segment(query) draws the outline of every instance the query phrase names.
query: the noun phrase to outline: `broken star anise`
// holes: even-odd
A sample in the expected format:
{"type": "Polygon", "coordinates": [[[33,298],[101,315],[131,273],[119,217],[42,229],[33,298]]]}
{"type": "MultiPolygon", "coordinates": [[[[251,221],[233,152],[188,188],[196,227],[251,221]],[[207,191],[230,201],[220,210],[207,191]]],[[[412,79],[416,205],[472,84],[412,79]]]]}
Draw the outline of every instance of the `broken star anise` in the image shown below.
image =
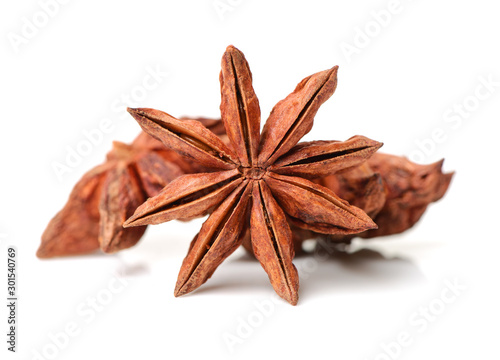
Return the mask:
{"type": "MultiPolygon", "coordinates": [[[[349,250],[346,244],[350,244],[353,238],[358,237],[366,239],[397,234],[401,233],[411,228],[421,217],[430,204],[441,199],[447,191],[454,173],[446,173],[442,171],[443,160],[427,165],[416,164],[404,157],[377,152],[367,161],[360,166],[341,173],[328,176],[314,180],[328,188],[354,205],[364,210],[377,224],[378,228],[356,234],[344,235],[332,235],[318,234],[313,231],[306,231],[292,227],[296,254],[303,252],[302,244],[306,240],[316,238],[323,240],[317,243],[317,249],[327,245],[340,251],[349,250]]],[[[248,252],[252,254],[252,249],[246,237],[243,244],[248,252]]]]}
{"type": "Polygon", "coordinates": [[[147,133],[160,140],[168,147],[214,171],[181,176],[170,183],[157,195],[149,199],[137,209],[133,216],[125,222],[124,227],[158,224],[175,219],[184,219],[211,213],[192,242],[179,274],[174,294],[178,296],[188,293],[202,285],[214,272],[220,263],[232,253],[242,242],[246,229],[250,228],[252,246],[274,289],[282,298],[295,305],[298,300],[298,273],[292,262],[294,252],[291,233],[287,218],[298,226],[322,233],[337,234],[357,233],[377,226],[361,209],[350,205],[328,189],[307,179],[324,176],[362,163],[380,147],[380,143],[358,135],[344,142],[320,141],[296,144],[310,130],[317,110],[334,92],[337,84],[337,67],[317,73],[302,80],[291,94],[275,106],[260,135],[260,107],[252,86],[252,75],[244,55],[231,45],[222,57],[221,86],[221,114],[229,141],[228,147],[214,134],[199,123],[187,121],[182,122],[166,113],[152,109],[129,109],[130,113],[147,133]]]}
{"type": "MultiPolygon", "coordinates": [[[[173,151],[165,149],[163,144],[142,131],[130,145],[115,141],[112,149],[107,155],[106,161],[87,172],[74,187],[64,208],[54,216],[43,233],[41,244],[36,254],[40,258],[85,254],[93,252],[100,248],[104,253],[112,253],[135,245],[143,235],[146,227],[123,229],[122,224],[148,196],[154,196],[168,183],[182,174],[201,170],[173,151]]],[[[222,135],[221,121],[207,118],[199,118],[191,121],[199,121],[216,133],[222,135]]]]}
{"type": "Polygon", "coordinates": [[[360,234],[364,238],[370,238],[397,234],[409,229],[420,219],[430,203],[440,200],[447,191],[455,172],[443,173],[442,168],[444,159],[431,164],[422,165],[414,163],[406,158],[388,154],[378,153],[366,163],[375,172],[381,174],[385,186],[386,200],[382,209],[373,218],[380,227],[360,234]]]}

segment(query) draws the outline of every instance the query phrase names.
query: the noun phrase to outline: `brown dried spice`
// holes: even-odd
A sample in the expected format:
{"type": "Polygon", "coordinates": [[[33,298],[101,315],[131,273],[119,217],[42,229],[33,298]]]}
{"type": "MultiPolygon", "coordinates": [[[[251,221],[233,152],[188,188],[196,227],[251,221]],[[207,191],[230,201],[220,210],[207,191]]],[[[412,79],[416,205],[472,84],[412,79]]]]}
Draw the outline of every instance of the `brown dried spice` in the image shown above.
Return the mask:
{"type": "Polygon", "coordinates": [[[454,173],[442,173],[443,160],[427,165],[416,164],[403,157],[386,154],[377,154],[367,163],[375,172],[380,173],[384,181],[386,196],[386,201],[383,207],[374,219],[379,225],[379,229],[362,233],[362,237],[369,238],[400,233],[412,227],[421,217],[430,203],[440,200],[447,191],[454,173]]]}
{"type": "MultiPolygon", "coordinates": [[[[154,196],[168,183],[182,174],[200,170],[199,166],[194,167],[175,152],[166,150],[161,142],[142,132],[130,145],[119,142],[113,142],[113,149],[107,154],[107,161],[86,173],[73,189],[65,206],[49,223],[42,236],[42,241],[37,253],[37,257],[44,258],[91,253],[100,248],[106,253],[110,253],[133,246],[140,240],[146,228],[145,226],[131,229],[123,229],[122,224],[148,196],[154,196]]],[[[196,119],[220,134],[222,129],[220,120],[202,118],[196,119]]]]}
{"type": "MultiPolygon", "coordinates": [[[[418,165],[403,157],[380,153],[376,153],[365,163],[358,167],[342,173],[328,176],[317,180],[321,184],[335,192],[350,203],[363,209],[378,225],[378,229],[373,229],[353,235],[325,235],[316,233],[312,231],[294,231],[294,240],[296,253],[302,252],[302,242],[308,239],[320,237],[330,243],[349,244],[354,237],[369,238],[398,234],[411,228],[421,217],[430,203],[440,200],[446,193],[454,173],[442,173],[443,160],[427,165],[418,165]]],[[[245,248],[251,252],[251,248],[246,241],[245,248]]],[[[343,246],[339,246],[339,250],[345,249],[343,246]]]]}
{"type": "Polygon", "coordinates": [[[156,196],[147,200],[123,226],[127,227],[161,223],[175,219],[186,219],[211,213],[194,239],[181,267],[174,294],[178,296],[191,292],[204,283],[214,272],[220,263],[242,243],[245,232],[250,227],[251,242],[256,256],[267,273],[274,289],[282,298],[295,305],[298,300],[298,273],[292,262],[294,255],[292,235],[286,216],[298,227],[328,234],[350,234],[376,228],[375,223],[360,209],[350,205],[330,190],[307,179],[318,177],[359,165],[372,155],[382,144],[361,136],[354,137],[345,142],[327,141],[296,144],[312,127],[314,117],[321,104],[334,93],[337,82],[337,67],[317,73],[302,80],[291,94],[275,106],[260,135],[260,107],[252,86],[252,76],[244,55],[230,45],[222,58],[221,85],[221,113],[230,145],[226,146],[217,136],[199,123],[186,121],[182,122],[163,112],[152,109],[129,109],[129,111],[147,133],[162,141],[168,147],[214,171],[181,176],[170,183],[156,196]]]}
{"type": "Polygon", "coordinates": [[[277,293],[293,305],[298,301],[298,276],[292,261],[295,253],[301,253],[304,240],[319,237],[343,251],[355,236],[366,238],[399,233],[413,226],[431,202],[439,200],[447,190],[453,174],[441,173],[442,161],[429,165],[417,165],[401,157],[377,153],[365,162],[382,144],[358,135],[344,142],[330,141],[306,142],[294,145],[312,127],[312,120],[320,105],[334,92],[336,84],[336,68],[312,75],[301,82],[290,96],[278,103],[260,136],[260,109],[251,84],[251,74],[243,54],[229,46],[222,61],[221,84],[222,99],[221,110],[223,121],[202,118],[198,119],[215,134],[220,135],[222,142],[197,123],[189,120],[184,124],[164,113],[150,109],[130,110],[145,130],[155,135],[161,142],[142,132],[131,145],[116,142],[105,163],[89,171],[75,186],[65,207],[52,219],[44,233],[37,256],[44,257],[84,254],[100,249],[106,252],[114,252],[135,245],[143,235],[147,224],[167,221],[171,219],[188,220],[195,217],[211,214],[192,243],[179,275],[175,292],[176,297],[194,290],[211,276],[219,264],[241,244],[259,259],[277,293]],[[129,221],[135,227],[124,229],[121,224],[149,196],[155,196],[140,207],[129,221]],[[166,185],[184,173],[215,172],[181,177],[156,196],[166,185]],[[366,214],[380,226],[377,230],[366,214]]]}

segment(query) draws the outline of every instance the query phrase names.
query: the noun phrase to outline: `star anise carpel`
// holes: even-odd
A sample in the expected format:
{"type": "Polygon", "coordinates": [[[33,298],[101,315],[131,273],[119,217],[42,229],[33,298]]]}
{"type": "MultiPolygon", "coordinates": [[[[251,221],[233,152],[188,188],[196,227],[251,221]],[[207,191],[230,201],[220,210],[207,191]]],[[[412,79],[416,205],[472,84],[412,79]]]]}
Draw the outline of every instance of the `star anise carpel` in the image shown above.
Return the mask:
{"type": "Polygon", "coordinates": [[[291,94],[276,104],[260,134],[260,107],[252,85],[252,75],[244,55],[231,45],[223,56],[220,76],[221,90],[221,116],[228,138],[228,145],[200,123],[179,120],[164,112],[152,109],[129,109],[130,113],[147,133],[159,140],[167,147],[212,171],[180,176],[163,188],[159,194],[146,200],[125,223],[125,227],[157,224],[176,219],[186,219],[209,214],[199,233],[195,237],[181,267],[174,294],[178,296],[191,292],[204,283],[214,272],[220,263],[241,245],[246,231],[250,228],[251,242],[254,253],[268,275],[273,288],[282,298],[295,305],[298,300],[298,273],[292,262],[294,251],[289,221],[299,227],[326,234],[352,234],[375,228],[375,224],[365,212],[341,199],[334,192],[309,180],[360,165],[376,151],[382,144],[362,136],[356,136],[344,142],[334,141],[297,142],[311,130],[314,118],[320,106],[335,92],[338,67],[316,73],[302,80],[291,94]]]}

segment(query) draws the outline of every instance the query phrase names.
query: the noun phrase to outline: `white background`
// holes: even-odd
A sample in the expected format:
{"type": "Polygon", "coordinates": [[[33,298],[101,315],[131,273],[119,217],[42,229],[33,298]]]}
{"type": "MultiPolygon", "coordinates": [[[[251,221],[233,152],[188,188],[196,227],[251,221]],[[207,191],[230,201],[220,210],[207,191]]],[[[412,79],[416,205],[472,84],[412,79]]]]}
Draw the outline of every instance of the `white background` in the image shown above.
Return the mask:
{"type": "MultiPolygon", "coordinates": [[[[395,8],[387,1],[189,1],[71,1],[46,10],[35,0],[1,3],[0,84],[1,113],[0,150],[2,164],[0,194],[1,259],[8,244],[17,246],[19,254],[19,359],[50,358],[64,359],[115,358],[120,359],[213,356],[220,358],[284,358],[389,359],[383,348],[405,332],[412,338],[392,357],[403,359],[498,359],[499,292],[498,177],[497,143],[500,108],[500,24],[496,2],[489,0],[459,1],[401,0],[395,8]],[[300,301],[296,307],[277,301],[263,316],[257,304],[268,304],[275,294],[259,264],[237,250],[203,287],[189,296],[173,298],[173,289],[180,264],[201,222],[165,224],[150,228],[138,246],[111,256],[92,256],[43,261],[35,257],[41,234],[51,217],[63,206],[71,189],[84,172],[102,161],[113,140],[131,141],[140,128],[124,111],[125,105],[158,108],[176,116],[193,115],[218,116],[220,97],[218,80],[221,56],[229,43],[243,50],[252,70],[264,120],[275,103],[286,96],[303,77],[339,64],[338,90],[317,114],[314,128],[304,139],[345,139],[358,133],[385,143],[382,151],[409,156],[427,164],[446,157],[444,169],[457,172],[446,197],[430,207],[417,226],[402,235],[356,245],[378,250],[325,261],[312,258],[295,259],[296,266],[309,269],[301,278],[300,301]],[[110,119],[113,128],[75,166],[58,178],[53,164],[65,164],[68,153],[86,139],[84,132],[99,128],[101,120],[110,119]],[[431,322],[418,315],[421,307],[438,306],[447,282],[459,282],[461,290],[431,322]],[[104,291],[116,275],[128,284],[97,312],[90,311],[86,301],[104,291]],[[151,69],[169,73],[149,91],[137,90],[151,69]],[[473,98],[481,80],[497,82],[490,92],[482,90],[481,101],[473,98]],[[449,123],[444,118],[465,102],[469,109],[449,123]],[[77,334],[66,341],[61,333],[74,326],[77,334]],[[438,142],[429,140],[433,133],[442,131],[438,142]],[[349,46],[357,48],[351,56],[343,50],[349,46]],[[227,336],[240,340],[228,346],[227,336]],[[426,154],[417,144],[427,143],[426,154]]],[[[0,301],[0,358],[7,354],[5,300],[0,301]]],[[[5,279],[6,261],[1,260],[0,279],[5,279]]]]}

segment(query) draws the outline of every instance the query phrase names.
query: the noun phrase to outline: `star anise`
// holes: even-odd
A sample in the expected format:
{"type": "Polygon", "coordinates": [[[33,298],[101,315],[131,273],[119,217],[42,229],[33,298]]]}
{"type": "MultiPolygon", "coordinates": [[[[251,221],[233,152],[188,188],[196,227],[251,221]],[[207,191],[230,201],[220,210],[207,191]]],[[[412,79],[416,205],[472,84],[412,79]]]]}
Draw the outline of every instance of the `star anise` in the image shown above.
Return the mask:
{"type": "MultiPolygon", "coordinates": [[[[65,206],[49,223],[42,236],[42,241],[37,253],[37,257],[44,258],[91,253],[100,248],[103,252],[112,253],[135,245],[144,233],[146,226],[130,229],[123,229],[122,224],[147,197],[156,195],[165,185],[182,174],[201,170],[200,166],[194,167],[175,152],[167,150],[159,141],[142,132],[130,145],[120,142],[114,142],[112,150],[108,153],[106,162],[88,171],[74,187],[65,206]]],[[[218,134],[222,133],[220,120],[200,118],[192,121],[200,121],[218,134]]]]}
{"type": "Polygon", "coordinates": [[[357,135],[345,142],[319,141],[296,144],[310,130],[317,110],[334,92],[337,84],[337,67],[317,73],[302,80],[291,94],[275,106],[260,135],[260,107],[252,86],[252,76],[244,54],[230,45],[222,58],[221,85],[221,114],[231,146],[226,146],[218,137],[199,123],[187,121],[182,122],[166,113],[152,109],[129,109],[130,113],[147,133],[160,140],[168,147],[214,171],[181,176],[170,183],[157,195],[147,200],[123,226],[127,227],[161,223],[175,219],[184,219],[211,213],[192,242],[179,274],[174,294],[178,296],[191,292],[204,283],[214,272],[220,263],[241,244],[246,228],[250,228],[252,246],[272,285],[279,295],[293,305],[298,301],[298,273],[292,262],[294,252],[291,233],[287,218],[300,227],[330,234],[349,234],[375,228],[375,223],[360,209],[350,205],[328,189],[308,180],[361,164],[380,147],[381,143],[357,135]]]}
{"type": "MultiPolygon", "coordinates": [[[[303,252],[302,243],[308,239],[319,238],[327,242],[328,247],[334,247],[338,244],[338,250],[345,250],[354,237],[360,237],[365,239],[402,233],[412,227],[421,217],[430,203],[440,200],[447,191],[454,173],[442,173],[443,160],[427,165],[420,165],[412,162],[405,157],[386,154],[377,152],[366,162],[360,166],[341,173],[328,176],[315,180],[320,184],[330,189],[354,205],[364,210],[377,224],[378,228],[365,231],[357,234],[343,235],[326,235],[304,230],[294,231],[293,236],[296,253],[303,252]]],[[[246,250],[252,253],[252,249],[247,238],[243,244],[246,250]]],[[[326,246],[321,241],[317,247],[326,246]]]]}
{"type": "Polygon", "coordinates": [[[379,226],[379,229],[373,229],[360,235],[365,238],[370,238],[378,236],[385,236],[400,233],[412,227],[422,216],[430,203],[440,200],[448,189],[454,173],[442,173],[444,159],[431,164],[422,165],[414,163],[404,157],[387,154],[377,153],[368,162],[368,166],[375,172],[380,174],[384,183],[386,201],[378,213],[373,218],[379,226]]]}

